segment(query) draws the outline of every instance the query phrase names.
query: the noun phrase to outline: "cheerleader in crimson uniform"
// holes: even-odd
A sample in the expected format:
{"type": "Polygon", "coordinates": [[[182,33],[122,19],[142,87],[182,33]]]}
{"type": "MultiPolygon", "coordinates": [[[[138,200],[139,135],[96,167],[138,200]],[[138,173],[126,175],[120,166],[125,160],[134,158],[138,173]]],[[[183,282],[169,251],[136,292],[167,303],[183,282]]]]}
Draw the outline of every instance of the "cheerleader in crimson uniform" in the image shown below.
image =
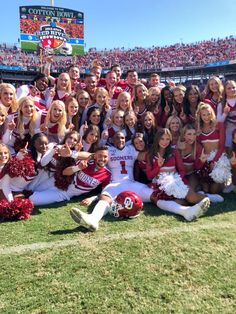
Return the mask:
{"type": "Polygon", "coordinates": [[[48,112],[44,111],[42,112],[40,126],[40,130],[46,134],[48,138],[49,142],[53,142],[58,143],[62,141],[65,135],[67,130],[66,129],[67,117],[64,103],[59,100],[57,100],[52,102],[51,106],[49,107],[48,112]]]}
{"type": "Polygon", "coordinates": [[[18,152],[21,148],[25,147],[26,143],[30,144],[31,137],[35,134],[35,130],[39,129],[41,116],[41,112],[37,111],[33,100],[29,97],[24,97],[19,100],[19,107],[16,113],[8,117],[11,130],[13,131],[8,132],[9,136],[8,141],[4,143],[6,143],[10,148],[11,153],[14,154],[18,152]]]}
{"type": "Polygon", "coordinates": [[[25,186],[26,179],[30,176],[35,174],[34,169],[34,164],[31,158],[22,156],[24,157],[21,160],[16,157],[11,158],[8,148],[5,144],[0,144],[0,199],[0,220],[7,220],[28,219],[33,208],[33,204],[29,199],[14,198],[13,194],[15,190],[14,191],[14,187],[17,187],[17,192],[21,191],[25,188],[22,185],[23,182],[25,186]]]}
{"type": "Polygon", "coordinates": [[[150,87],[148,91],[148,111],[150,111],[154,114],[156,123],[156,127],[157,126],[161,125],[161,112],[162,112],[160,104],[160,95],[161,91],[160,91],[159,87],[150,87]]]}
{"type": "Polygon", "coordinates": [[[0,86],[0,103],[6,108],[8,115],[9,115],[16,112],[18,108],[17,100],[16,96],[16,92],[15,88],[12,84],[6,83],[1,83],[0,86]]]}
{"type": "Polygon", "coordinates": [[[124,111],[126,113],[128,111],[129,111],[133,110],[131,96],[128,92],[121,92],[118,97],[117,100],[116,104],[115,109],[119,109],[124,111]]]}
{"type": "Polygon", "coordinates": [[[219,78],[214,76],[215,77],[211,77],[208,81],[204,92],[205,96],[203,102],[209,104],[213,109],[215,113],[216,116],[217,114],[217,121],[221,121],[218,118],[218,106],[221,102],[223,97],[224,87],[220,79],[219,78]]]}
{"type": "Polygon", "coordinates": [[[56,84],[55,88],[51,88],[47,89],[46,94],[46,107],[49,108],[53,101],[58,100],[65,102],[71,93],[71,83],[70,79],[69,74],[65,73],[61,73],[58,78],[56,84]]]}
{"type": "Polygon", "coordinates": [[[194,124],[196,121],[196,114],[198,106],[201,100],[201,96],[199,88],[195,85],[190,85],[192,86],[187,87],[185,94],[183,105],[183,112],[181,112],[180,117],[183,123],[183,125],[188,124],[194,124]]]}
{"type": "Polygon", "coordinates": [[[174,115],[171,115],[167,120],[166,125],[166,129],[167,127],[170,131],[172,136],[172,146],[175,147],[176,147],[179,141],[181,129],[182,128],[182,124],[181,120],[178,116],[174,115]]]}
{"type": "Polygon", "coordinates": [[[67,115],[67,126],[66,124],[67,129],[79,130],[79,120],[80,122],[79,106],[77,100],[73,97],[69,96],[65,102],[65,106],[67,115]]]}
{"type": "Polygon", "coordinates": [[[232,136],[232,143],[233,141],[232,146],[232,152],[231,156],[230,161],[232,168],[232,192],[233,190],[236,194],[236,129],[234,129],[232,136]]]}
{"type": "Polygon", "coordinates": [[[49,80],[47,76],[45,74],[39,73],[34,79],[32,82],[32,85],[21,85],[17,90],[17,97],[18,101],[21,97],[30,96],[34,101],[35,105],[38,109],[42,110],[46,108],[45,91],[49,84],[49,80]]]}
{"type": "Polygon", "coordinates": [[[222,191],[224,184],[227,184],[231,178],[231,169],[229,161],[225,153],[225,128],[222,122],[217,123],[214,111],[210,105],[204,103],[200,103],[198,109],[196,116],[197,122],[197,127],[199,131],[199,134],[197,138],[198,142],[203,146],[204,150],[202,154],[201,159],[203,164],[201,168],[198,173],[200,176],[201,181],[204,192],[217,193],[222,191]]]}
{"type": "Polygon", "coordinates": [[[172,148],[171,143],[172,136],[168,129],[159,129],[156,134],[153,146],[147,156],[147,175],[149,179],[152,179],[152,183],[151,187],[153,188],[158,199],[170,199],[185,199],[187,202],[196,204],[202,200],[205,197],[196,193],[186,184],[187,182],[185,175],[184,167],[183,162],[179,153],[177,150],[172,148]]]}
{"type": "Polygon", "coordinates": [[[129,111],[126,111],[124,115],[124,128],[122,131],[125,135],[125,139],[126,145],[132,144],[131,143],[132,139],[134,136],[136,132],[136,128],[137,118],[133,110],[129,111]]]}
{"type": "MultiPolygon", "coordinates": [[[[204,162],[204,149],[201,144],[196,141],[197,135],[196,129],[193,125],[187,124],[182,130],[180,140],[178,143],[177,147],[180,152],[182,158],[187,179],[191,188],[195,191],[199,191],[201,188],[201,180],[199,180],[197,173],[198,169],[202,169],[201,168],[204,162]]],[[[223,198],[217,194],[204,194],[209,198],[211,202],[222,202],[223,198]]]]}
{"type": "Polygon", "coordinates": [[[110,144],[112,143],[112,139],[114,135],[117,131],[121,131],[123,129],[123,125],[124,111],[122,110],[113,110],[111,118],[111,125],[106,129],[102,132],[101,137],[101,143],[104,144],[110,144]]]}

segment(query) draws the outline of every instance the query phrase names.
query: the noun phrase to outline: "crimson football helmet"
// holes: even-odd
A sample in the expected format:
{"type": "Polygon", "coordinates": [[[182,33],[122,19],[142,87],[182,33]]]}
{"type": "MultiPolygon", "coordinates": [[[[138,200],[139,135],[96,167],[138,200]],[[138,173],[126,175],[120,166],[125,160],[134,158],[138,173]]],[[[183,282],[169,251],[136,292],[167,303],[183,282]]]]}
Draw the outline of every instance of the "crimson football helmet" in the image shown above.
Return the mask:
{"type": "Polygon", "coordinates": [[[128,218],[135,218],[140,215],[143,205],[142,198],[141,200],[140,196],[133,192],[129,191],[123,191],[116,197],[111,206],[110,210],[111,214],[115,216],[115,217],[128,218]]]}

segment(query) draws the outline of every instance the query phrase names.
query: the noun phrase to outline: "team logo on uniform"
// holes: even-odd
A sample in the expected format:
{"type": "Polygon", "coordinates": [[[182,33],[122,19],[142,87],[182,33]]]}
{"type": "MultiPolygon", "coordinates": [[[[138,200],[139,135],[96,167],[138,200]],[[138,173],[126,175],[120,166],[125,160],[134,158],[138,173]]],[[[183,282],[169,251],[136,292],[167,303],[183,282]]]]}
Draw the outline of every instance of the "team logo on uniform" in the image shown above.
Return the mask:
{"type": "Polygon", "coordinates": [[[37,37],[38,37],[41,42],[42,46],[46,48],[51,48],[53,49],[58,48],[64,44],[67,40],[68,37],[65,32],[65,29],[59,26],[55,26],[57,25],[54,23],[49,24],[51,25],[41,25],[40,27],[40,31],[36,32],[37,37]]]}

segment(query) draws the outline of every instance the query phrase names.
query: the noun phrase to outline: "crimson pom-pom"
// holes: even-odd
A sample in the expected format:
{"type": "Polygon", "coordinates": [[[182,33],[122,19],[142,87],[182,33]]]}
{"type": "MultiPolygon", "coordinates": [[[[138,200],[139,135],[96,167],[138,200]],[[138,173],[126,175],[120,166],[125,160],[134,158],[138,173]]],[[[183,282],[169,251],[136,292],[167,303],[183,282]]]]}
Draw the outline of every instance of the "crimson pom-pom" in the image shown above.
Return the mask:
{"type": "Polygon", "coordinates": [[[34,207],[34,206],[31,200],[27,199],[26,199],[17,198],[10,202],[9,202],[5,199],[1,200],[0,203],[0,219],[3,220],[25,220],[29,219],[30,215],[31,214],[34,207]]]}
{"type": "Polygon", "coordinates": [[[33,177],[35,174],[35,164],[34,160],[29,156],[26,156],[21,160],[16,157],[12,157],[9,161],[6,166],[6,172],[11,178],[20,176],[25,177],[33,177]]]}

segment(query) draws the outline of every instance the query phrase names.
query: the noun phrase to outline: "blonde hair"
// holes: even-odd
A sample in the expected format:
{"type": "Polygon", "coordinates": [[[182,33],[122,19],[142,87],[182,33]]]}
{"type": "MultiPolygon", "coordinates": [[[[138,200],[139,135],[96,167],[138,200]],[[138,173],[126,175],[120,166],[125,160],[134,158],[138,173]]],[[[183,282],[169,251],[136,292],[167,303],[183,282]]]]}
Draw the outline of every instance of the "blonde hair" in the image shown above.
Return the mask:
{"type": "Polygon", "coordinates": [[[108,92],[105,88],[101,87],[99,87],[96,89],[95,96],[95,100],[97,103],[97,97],[99,94],[103,94],[101,95],[105,96],[105,102],[102,107],[102,111],[103,109],[106,113],[110,108],[109,101],[109,96],[108,92]]]}
{"type": "Polygon", "coordinates": [[[37,113],[35,104],[32,98],[26,96],[21,98],[18,103],[19,105],[18,110],[17,125],[16,127],[21,139],[25,138],[24,137],[25,130],[24,123],[23,118],[24,120],[22,109],[25,103],[29,103],[32,104],[34,109],[33,114],[30,120],[29,127],[29,133],[32,137],[34,135],[34,131],[36,123],[37,117],[37,113]]]}
{"type": "Polygon", "coordinates": [[[132,102],[130,93],[129,93],[125,91],[123,92],[121,92],[118,96],[116,104],[116,109],[120,109],[123,110],[123,108],[121,108],[121,104],[120,106],[122,99],[122,98],[127,97],[129,99],[129,103],[128,108],[124,111],[131,111],[132,109],[132,102]]]}
{"type": "Polygon", "coordinates": [[[59,100],[54,100],[48,110],[45,120],[44,124],[47,126],[51,121],[51,113],[55,105],[57,105],[61,106],[62,110],[62,117],[56,122],[58,125],[58,136],[63,137],[64,137],[66,130],[67,117],[64,103],[63,102],[59,100]]]}
{"type": "Polygon", "coordinates": [[[218,93],[219,93],[217,101],[219,102],[221,101],[223,97],[224,87],[221,81],[217,76],[214,76],[210,78],[207,82],[207,84],[204,91],[205,95],[206,95],[205,98],[211,97],[213,93],[212,92],[210,89],[210,82],[214,80],[215,81],[217,82],[218,86],[218,93]]]}
{"type": "Polygon", "coordinates": [[[209,110],[211,113],[211,118],[210,125],[211,127],[215,127],[217,122],[215,113],[213,109],[210,105],[203,102],[200,102],[198,106],[198,108],[196,114],[196,118],[197,130],[201,130],[201,129],[203,126],[203,122],[201,116],[201,111],[205,110],[209,110]]]}
{"type": "MultiPolygon", "coordinates": [[[[191,130],[195,130],[196,133],[197,131],[194,125],[190,124],[186,124],[181,130],[180,137],[180,141],[184,142],[184,138],[187,131],[191,130]]],[[[195,161],[196,158],[196,152],[197,142],[195,139],[195,142],[193,144],[193,149],[192,154],[195,161]]]]}
{"type": "Polygon", "coordinates": [[[176,115],[173,115],[169,116],[166,122],[165,128],[168,128],[170,131],[170,125],[173,119],[177,119],[179,123],[179,131],[180,131],[182,127],[182,123],[180,118],[176,115]]]}
{"type": "Polygon", "coordinates": [[[56,89],[58,89],[59,78],[60,80],[61,76],[65,75],[63,76],[66,76],[68,79],[68,84],[66,90],[66,92],[70,94],[71,92],[71,82],[69,74],[65,72],[64,72],[60,74],[57,81],[56,89]]]}
{"type": "Polygon", "coordinates": [[[9,148],[6,144],[2,143],[0,143],[0,150],[2,148],[6,148],[6,149],[8,152],[8,161],[11,157],[11,156],[9,148]]]}
{"type": "Polygon", "coordinates": [[[10,106],[10,107],[12,111],[12,112],[16,112],[18,108],[17,100],[16,95],[16,91],[15,87],[11,84],[7,83],[1,83],[0,86],[0,99],[1,101],[2,94],[4,90],[8,88],[12,90],[13,94],[13,97],[12,102],[10,106]]]}
{"type": "Polygon", "coordinates": [[[112,111],[111,120],[113,124],[114,122],[115,117],[118,113],[122,113],[123,115],[123,120],[124,118],[124,111],[120,109],[116,109],[112,111]]]}

